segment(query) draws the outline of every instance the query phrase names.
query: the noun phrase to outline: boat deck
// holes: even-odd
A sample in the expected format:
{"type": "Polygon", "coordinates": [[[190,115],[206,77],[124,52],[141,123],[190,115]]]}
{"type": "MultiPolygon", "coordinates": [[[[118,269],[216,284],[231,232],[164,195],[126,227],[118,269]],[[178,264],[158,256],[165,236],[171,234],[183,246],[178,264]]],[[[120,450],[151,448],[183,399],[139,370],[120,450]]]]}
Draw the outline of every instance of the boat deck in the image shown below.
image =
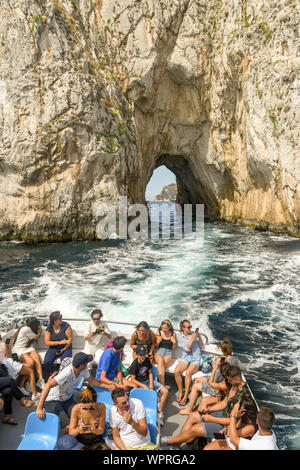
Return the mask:
{"type": "MultiPolygon", "coordinates": [[[[166,374],[166,384],[169,388],[169,396],[164,411],[164,425],[157,429],[161,436],[172,436],[177,434],[186,420],[186,416],[177,414],[181,408],[176,401],[177,389],[173,373],[177,363],[181,354],[180,348],[177,348],[174,362],[171,366],[166,374]]],[[[2,424],[3,410],[0,411],[0,450],[16,450],[22,439],[25,427],[27,416],[32,412],[36,410],[36,407],[26,408],[22,406],[14,399],[13,404],[13,415],[19,425],[2,424]]],[[[84,335],[82,325],[72,325],[73,333],[73,354],[84,349],[84,335]]],[[[122,362],[127,367],[132,363],[132,352],[128,341],[124,349],[125,355],[122,362]]],[[[40,338],[37,349],[43,361],[46,349],[43,338],[40,338]]],[[[121,335],[126,337],[129,341],[131,335],[123,329],[116,331],[111,331],[113,337],[121,335]]],[[[210,352],[213,356],[219,353],[215,345],[209,345],[204,348],[206,352],[210,352]]],[[[12,337],[14,332],[11,331],[7,334],[2,334],[2,340],[12,337]]],[[[192,378],[203,376],[203,372],[199,371],[192,378]]],[[[93,376],[95,372],[95,367],[93,367],[93,376]]]]}

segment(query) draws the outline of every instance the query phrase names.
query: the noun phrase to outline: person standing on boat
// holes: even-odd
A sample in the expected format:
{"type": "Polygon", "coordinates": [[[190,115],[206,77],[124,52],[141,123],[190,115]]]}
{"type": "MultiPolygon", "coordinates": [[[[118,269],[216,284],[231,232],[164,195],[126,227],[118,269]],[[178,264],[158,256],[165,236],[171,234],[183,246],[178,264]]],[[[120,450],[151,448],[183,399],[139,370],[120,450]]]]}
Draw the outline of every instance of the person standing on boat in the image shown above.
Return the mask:
{"type": "Polygon", "coordinates": [[[42,370],[42,366],[39,354],[36,350],[32,345],[33,342],[39,340],[42,330],[40,322],[36,317],[30,317],[26,322],[26,324],[18,329],[14,337],[12,352],[13,354],[17,354],[19,360],[26,365],[32,368],[36,371],[38,376],[38,380],[37,385],[42,389],[45,383],[43,377],[42,370]]]}
{"type": "Polygon", "coordinates": [[[178,344],[184,351],[179,363],[178,363],[174,372],[176,382],[178,389],[178,395],[176,399],[180,406],[185,406],[187,402],[192,379],[192,375],[198,371],[201,363],[201,350],[200,346],[203,344],[198,329],[191,331],[192,326],[188,320],[184,320],[180,322],[180,329],[181,333],[178,339],[178,344]],[[183,385],[182,376],[183,372],[186,372],[185,379],[185,391],[183,394],[183,385]]]}
{"type": "Polygon", "coordinates": [[[177,348],[177,341],[176,334],[170,321],[168,320],[163,320],[156,334],[156,345],[157,349],[155,351],[155,362],[157,366],[158,375],[158,379],[161,384],[165,386],[165,369],[169,367],[172,363],[173,350],[177,348]]]}
{"type": "Polygon", "coordinates": [[[100,309],[94,309],[91,314],[91,321],[88,326],[85,332],[85,345],[84,352],[87,354],[92,354],[94,358],[94,362],[98,363],[101,355],[104,351],[105,346],[107,342],[106,339],[111,339],[111,333],[108,327],[106,322],[102,320],[103,314],[100,309]]]}
{"type": "Polygon", "coordinates": [[[46,353],[44,360],[44,366],[48,373],[52,373],[54,369],[53,366],[55,359],[60,358],[61,362],[65,357],[72,357],[72,329],[70,325],[66,322],[62,320],[62,316],[59,311],[55,311],[50,314],[50,322],[48,326],[45,331],[45,343],[49,348],[46,353]]]}
{"type": "Polygon", "coordinates": [[[93,355],[88,355],[83,352],[77,352],[73,358],[72,363],[63,368],[58,374],[50,378],[45,385],[41,393],[37,408],[37,416],[41,419],[43,419],[45,415],[45,411],[56,414],[60,417],[61,434],[66,434],[69,430],[68,424],[72,409],[76,404],[73,398],[73,395],[82,378],[94,386],[101,386],[100,382],[90,375],[87,366],[93,359],[93,355]]]}
{"type": "Polygon", "coordinates": [[[130,346],[133,350],[133,359],[136,359],[137,357],[135,350],[138,346],[145,346],[148,350],[148,356],[153,365],[154,359],[154,350],[156,346],[156,336],[149,326],[147,322],[143,321],[137,325],[136,330],[131,337],[130,346]]]}

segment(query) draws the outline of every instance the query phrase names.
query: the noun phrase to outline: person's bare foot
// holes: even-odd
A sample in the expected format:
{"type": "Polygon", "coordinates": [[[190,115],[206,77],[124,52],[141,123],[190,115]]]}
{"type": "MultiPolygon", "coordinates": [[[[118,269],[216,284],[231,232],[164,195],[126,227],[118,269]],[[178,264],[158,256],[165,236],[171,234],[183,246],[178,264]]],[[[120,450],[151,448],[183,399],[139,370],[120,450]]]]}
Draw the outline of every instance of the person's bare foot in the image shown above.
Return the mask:
{"type": "Polygon", "coordinates": [[[191,413],[191,409],[188,407],[186,407],[184,408],[180,410],[179,410],[178,414],[185,415],[187,415],[191,413]]]}

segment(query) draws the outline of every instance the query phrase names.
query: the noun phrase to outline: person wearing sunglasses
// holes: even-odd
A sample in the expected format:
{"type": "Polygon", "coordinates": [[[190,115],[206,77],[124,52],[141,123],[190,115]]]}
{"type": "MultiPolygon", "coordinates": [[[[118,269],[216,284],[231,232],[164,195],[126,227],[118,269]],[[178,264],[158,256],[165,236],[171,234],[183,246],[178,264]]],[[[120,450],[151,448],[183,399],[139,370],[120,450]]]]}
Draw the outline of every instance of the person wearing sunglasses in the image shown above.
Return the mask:
{"type": "Polygon", "coordinates": [[[180,333],[178,340],[178,344],[183,350],[182,356],[174,371],[175,379],[178,389],[178,394],[176,400],[180,406],[185,406],[187,403],[189,391],[192,380],[192,375],[198,371],[201,363],[201,350],[200,346],[203,344],[198,329],[192,332],[192,324],[186,319],[180,322],[180,333]],[[183,383],[182,374],[186,372],[185,379],[185,391],[183,394],[183,383]]]}
{"type": "Polygon", "coordinates": [[[82,389],[79,403],[73,407],[71,414],[69,430],[69,434],[75,437],[79,443],[83,444],[86,450],[104,450],[109,448],[105,443],[104,439],[102,436],[105,429],[106,406],[102,403],[97,402],[97,394],[95,389],[91,385],[87,384],[82,387],[82,389]]]}
{"type": "MultiPolygon", "coordinates": [[[[98,364],[101,354],[104,352],[107,341],[111,338],[111,333],[108,327],[106,322],[102,320],[103,314],[100,309],[94,309],[91,314],[91,320],[86,329],[85,334],[85,345],[84,352],[87,354],[92,354],[94,357],[94,362],[98,364]]],[[[92,367],[93,363],[89,363],[89,367],[92,367]]]]}
{"type": "Polygon", "coordinates": [[[146,412],[143,404],[141,400],[133,398],[128,398],[128,395],[124,389],[120,388],[116,388],[111,394],[114,405],[110,408],[109,421],[112,431],[113,441],[107,438],[105,440],[108,446],[114,450],[152,450],[156,449],[156,445],[151,442],[148,426],[146,420],[146,412]]]}

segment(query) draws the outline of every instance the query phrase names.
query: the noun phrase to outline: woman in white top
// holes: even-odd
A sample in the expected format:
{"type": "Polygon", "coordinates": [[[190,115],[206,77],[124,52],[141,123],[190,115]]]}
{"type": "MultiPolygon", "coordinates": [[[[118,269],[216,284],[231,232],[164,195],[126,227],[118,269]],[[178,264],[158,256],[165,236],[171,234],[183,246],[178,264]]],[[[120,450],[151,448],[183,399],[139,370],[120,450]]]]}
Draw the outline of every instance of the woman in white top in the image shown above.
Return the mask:
{"type": "Polygon", "coordinates": [[[38,379],[37,385],[42,389],[44,385],[44,381],[42,373],[42,366],[40,358],[38,353],[32,345],[35,340],[37,342],[41,334],[41,325],[39,320],[34,317],[27,318],[26,325],[25,325],[18,329],[15,335],[12,349],[12,353],[17,354],[20,361],[27,366],[32,368],[37,371],[38,379]]]}

